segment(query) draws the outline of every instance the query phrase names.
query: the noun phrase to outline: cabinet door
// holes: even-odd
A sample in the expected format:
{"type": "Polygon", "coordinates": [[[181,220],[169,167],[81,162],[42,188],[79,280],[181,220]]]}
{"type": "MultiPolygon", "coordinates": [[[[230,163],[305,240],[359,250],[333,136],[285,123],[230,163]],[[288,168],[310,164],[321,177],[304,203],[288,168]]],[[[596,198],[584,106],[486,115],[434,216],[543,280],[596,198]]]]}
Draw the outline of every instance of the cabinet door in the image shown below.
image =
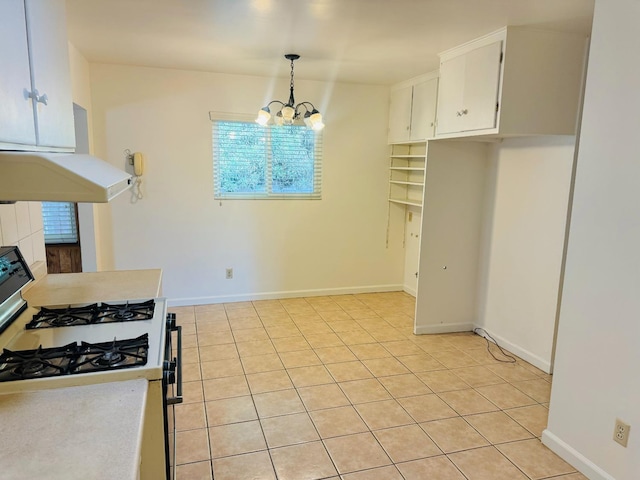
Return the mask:
{"type": "Polygon", "coordinates": [[[464,93],[462,115],[463,124],[462,131],[492,129],[496,127],[498,94],[500,81],[500,60],[502,49],[502,42],[498,41],[471,51],[465,55],[464,93]]]}
{"type": "Polygon", "coordinates": [[[434,133],[434,126],[436,110],[436,106],[437,86],[438,80],[436,78],[414,85],[413,90],[411,120],[410,140],[414,141],[423,140],[433,137],[434,133]]]}
{"type": "Polygon", "coordinates": [[[0,63],[2,70],[0,77],[0,142],[34,145],[36,141],[32,103],[28,95],[31,90],[30,72],[26,31],[24,27],[25,12],[23,0],[1,0],[0,5],[0,63]]]}
{"type": "Polygon", "coordinates": [[[390,91],[389,125],[388,142],[391,143],[404,142],[410,140],[412,98],[412,87],[409,86],[390,91]]]}
{"type": "Polygon", "coordinates": [[[460,114],[463,108],[464,91],[465,83],[465,56],[461,55],[440,63],[440,79],[438,91],[438,102],[437,125],[436,130],[438,134],[452,133],[462,131],[463,125],[462,118],[460,114]]]}
{"type": "Polygon", "coordinates": [[[73,119],[73,107],[66,27],[65,5],[64,0],[26,0],[25,4],[31,61],[31,69],[34,85],[41,97],[46,94],[47,104],[37,102],[37,144],[41,146],[64,147],[73,149],[75,145],[75,137],[73,119]]]}
{"type": "Polygon", "coordinates": [[[440,73],[440,83],[438,93],[438,111],[437,134],[443,134],[479,130],[492,129],[496,127],[497,113],[496,109],[500,83],[500,60],[502,48],[502,42],[498,41],[473,50],[467,53],[442,62],[440,73]]]}

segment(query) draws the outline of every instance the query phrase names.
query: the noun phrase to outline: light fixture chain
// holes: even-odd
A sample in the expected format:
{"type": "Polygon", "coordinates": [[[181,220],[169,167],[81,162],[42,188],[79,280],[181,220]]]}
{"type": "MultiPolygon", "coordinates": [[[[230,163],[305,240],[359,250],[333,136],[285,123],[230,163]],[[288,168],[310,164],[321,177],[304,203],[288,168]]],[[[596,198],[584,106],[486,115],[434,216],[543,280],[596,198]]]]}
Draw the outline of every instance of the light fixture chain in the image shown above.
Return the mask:
{"type": "Polygon", "coordinates": [[[291,77],[290,83],[290,87],[293,91],[294,85],[294,61],[292,58],[291,63],[291,73],[290,75],[291,77]]]}

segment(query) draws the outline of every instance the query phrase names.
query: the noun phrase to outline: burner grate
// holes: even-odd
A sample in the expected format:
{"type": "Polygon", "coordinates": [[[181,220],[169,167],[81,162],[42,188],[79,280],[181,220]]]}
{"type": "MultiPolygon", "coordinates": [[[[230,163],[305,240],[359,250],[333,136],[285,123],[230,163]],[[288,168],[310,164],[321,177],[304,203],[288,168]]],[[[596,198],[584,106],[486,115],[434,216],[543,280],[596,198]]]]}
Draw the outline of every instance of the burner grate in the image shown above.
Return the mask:
{"type": "Polygon", "coordinates": [[[0,382],[5,381],[33,378],[41,378],[69,374],[72,367],[72,362],[77,353],[77,343],[72,343],[62,347],[44,349],[41,347],[34,350],[12,351],[3,348],[3,352],[0,356],[0,382]]]}
{"type": "Polygon", "coordinates": [[[116,340],[94,344],[83,342],[79,345],[75,342],[62,347],[17,351],[4,350],[0,357],[0,382],[68,375],[135,367],[146,365],[149,345],[148,340],[148,333],[134,339],[116,340]]]}
{"type": "Polygon", "coordinates": [[[119,322],[148,320],[154,317],[155,300],[148,300],[143,302],[119,304],[98,303],[80,307],[52,308],[42,307],[39,311],[25,327],[29,329],[86,325],[119,322]]]}

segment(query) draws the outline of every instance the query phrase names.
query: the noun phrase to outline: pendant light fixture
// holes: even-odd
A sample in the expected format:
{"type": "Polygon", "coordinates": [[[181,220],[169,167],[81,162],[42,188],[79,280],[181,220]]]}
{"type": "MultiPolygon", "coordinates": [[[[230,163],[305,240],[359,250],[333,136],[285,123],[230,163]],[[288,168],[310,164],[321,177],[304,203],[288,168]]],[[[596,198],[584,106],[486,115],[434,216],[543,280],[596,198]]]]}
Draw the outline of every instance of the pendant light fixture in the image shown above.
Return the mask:
{"type": "Polygon", "coordinates": [[[277,125],[291,125],[302,116],[305,124],[314,130],[321,130],[324,126],[322,120],[322,116],[312,103],[304,101],[296,104],[294,96],[294,61],[301,57],[297,54],[286,54],[284,57],[291,62],[290,85],[290,97],[286,104],[278,100],[273,100],[260,110],[256,119],[257,123],[264,126],[268,124],[272,116],[270,108],[272,104],[279,104],[280,108],[275,114],[273,122],[277,125]],[[304,107],[304,115],[302,110],[304,107]]]}

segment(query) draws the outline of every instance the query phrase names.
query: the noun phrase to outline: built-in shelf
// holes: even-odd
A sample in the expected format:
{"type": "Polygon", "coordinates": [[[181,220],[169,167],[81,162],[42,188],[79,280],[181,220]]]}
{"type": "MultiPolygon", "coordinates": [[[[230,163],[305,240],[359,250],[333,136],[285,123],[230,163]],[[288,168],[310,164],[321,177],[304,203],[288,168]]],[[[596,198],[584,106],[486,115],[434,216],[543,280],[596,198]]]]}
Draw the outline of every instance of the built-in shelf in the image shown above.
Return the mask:
{"type": "Polygon", "coordinates": [[[422,201],[420,200],[407,199],[389,198],[388,201],[394,203],[413,206],[422,207],[422,201]]]}
{"type": "Polygon", "coordinates": [[[414,206],[421,207],[423,194],[425,169],[426,165],[426,142],[420,142],[408,144],[395,144],[391,146],[389,170],[389,202],[409,206],[414,206]]]}
{"type": "Polygon", "coordinates": [[[424,183],[422,182],[414,182],[404,181],[390,180],[390,183],[393,184],[403,185],[414,186],[424,186],[424,183]]]}

